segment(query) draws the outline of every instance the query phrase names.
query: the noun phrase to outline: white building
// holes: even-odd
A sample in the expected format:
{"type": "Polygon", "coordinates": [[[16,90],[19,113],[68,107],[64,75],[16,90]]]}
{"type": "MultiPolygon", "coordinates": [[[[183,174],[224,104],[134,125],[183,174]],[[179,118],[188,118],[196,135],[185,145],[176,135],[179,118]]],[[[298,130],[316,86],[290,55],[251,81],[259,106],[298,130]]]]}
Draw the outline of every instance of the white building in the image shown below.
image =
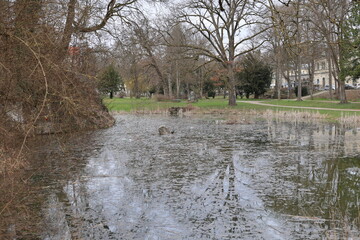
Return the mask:
{"type": "MultiPolygon", "coordinates": [[[[315,61],[315,67],[313,85],[315,89],[320,89],[329,88],[330,85],[329,80],[329,69],[328,62],[326,58],[322,58],[315,61]]],[[[308,65],[304,64],[302,65],[301,74],[302,83],[305,87],[305,85],[309,85],[309,79],[310,81],[308,65]]],[[[294,88],[297,84],[296,79],[296,71],[294,70],[290,70],[289,73],[285,73],[285,75],[288,75],[290,80],[290,87],[294,88]]],[[[281,83],[282,87],[288,87],[288,83],[282,73],[281,76],[281,83]]],[[[348,83],[355,86],[357,81],[353,81],[350,77],[347,81],[347,83],[348,83]]],[[[335,81],[334,77],[332,75],[332,85],[334,90],[337,87],[335,81]]],[[[276,79],[274,78],[273,78],[271,86],[274,87],[276,79]]],[[[358,81],[358,85],[359,83],[360,81],[358,81]]]]}

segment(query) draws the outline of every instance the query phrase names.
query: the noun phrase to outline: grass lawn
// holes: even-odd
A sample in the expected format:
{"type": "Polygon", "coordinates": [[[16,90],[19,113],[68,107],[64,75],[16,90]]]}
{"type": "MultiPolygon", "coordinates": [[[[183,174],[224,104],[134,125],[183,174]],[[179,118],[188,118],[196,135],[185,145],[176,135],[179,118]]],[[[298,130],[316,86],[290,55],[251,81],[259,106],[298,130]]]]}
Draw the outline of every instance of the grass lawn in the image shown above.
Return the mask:
{"type": "MultiPolygon", "coordinates": [[[[324,98],[320,98],[314,97],[314,98],[313,100],[307,99],[309,101],[331,101],[338,102],[340,101],[336,99],[324,98]]],[[[360,99],[356,99],[354,100],[347,100],[350,102],[360,102],[360,99]]]]}
{"type": "Polygon", "coordinates": [[[107,98],[103,100],[103,102],[107,107],[110,111],[123,111],[128,112],[132,111],[151,110],[157,110],[166,109],[170,107],[183,107],[187,105],[188,104],[184,101],[178,103],[176,102],[158,102],[154,100],[146,98],[134,99],[136,98],[115,98],[111,99],[107,98]]]}
{"type": "MultiPolygon", "coordinates": [[[[318,113],[327,115],[329,120],[335,120],[344,115],[352,116],[353,115],[360,116],[360,112],[349,112],[325,110],[316,110],[298,109],[292,108],[292,106],[307,107],[335,108],[338,109],[360,109],[360,103],[341,104],[335,103],[324,102],[313,100],[308,100],[299,102],[291,100],[259,100],[265,103],[282,106],[289,106],[289,108],[257,105],[245,102],[237,103],[237,106],[228,106],[228,99],[224,99],[223,97],[218,97],[214,99],[202,99],[195,103],[191,103],[192,106],[198,107],[204,110],[219,110],[217,109],[226,110],[226,109],[233,110],[258,110],[263,111],[268,109],[278,111],[302,111],[318,113]]],[[[159,102],[152,99],[144,98],[138,99],[132,98],[115,98],[113,99],[104,99],[103,101],[110,111],[123,111],[127,112],[134,111],[143,111],[141,110],[149,111],[164,110],[170,107],[184,107],[189,105],[185,99],[180,102],[159,102]]],[[[254,99],[247,100],[245,99],[238,99],[238,101],[254,101],[254,99]]]]}
{"type": "MultiPolygon", "coordinates": [[[[112,98],[114,99],[105,98],[103,101],[104,103],[110,111],[126,111],[124,112],[147,110],[164,110],[170,107],[184,107],[190,104],[185,100],[181,100],[181,102],[161,101],[156,101],[152,99],[144,98],[137,99],[133,98],[112,98]]],[[[233,109],[238,108],[255,109],[259,108],[262,109],[266,109],[267,107],[257,106],[249,104],[232,107],[228,106],[228,99],[224,99],[223,97],[217,97],[214,99],[202,99],[195,103],[190,103],[191,105],[205,109],[233,109]]],[[[246,101],[255,100],[253,99],[247,100],[243,99],[242,100],[246,101]]]]}
{"type": "Polygon", "coordinates": [[[354,102],[347,104],[339,104],[338,101],[334,102],[323,102],[323,100],[318,101],[316,100],[294,101],[295,100],[267,100],[262,102],[264,103],[282,106],[289,106],[289,108],[285,108],[285,110],[309,111],[313,112],[317,112],[321,114],[325,114],[327,115],[329,120],[336,120],[342,117],[343,116],[360,116],[360,111],[358,112],[346,111],[341,111],[340,109],[347,109],[352,110],[352,109],[356,110],[360,110],[360,103],[356,102],[354,102]],[[293,107],[311,107],[339,109],[339,110],[340,111],[328,110],[314,110],[300,109],[290,108],[293,107]]]}
{"type": "Polygon", "coordinates": [[[325,108],[344,109],[356,109],[360,110],[360,103],[358,102],[354,102],[346,104],[340,104],[337,102],[325,102],[313,100],[296,101],[292,100],[272,100],[268,101],[264,101],[262,102],[267,103],[275,105],[291,106],[302,107],[314,107],[325,108]]]}

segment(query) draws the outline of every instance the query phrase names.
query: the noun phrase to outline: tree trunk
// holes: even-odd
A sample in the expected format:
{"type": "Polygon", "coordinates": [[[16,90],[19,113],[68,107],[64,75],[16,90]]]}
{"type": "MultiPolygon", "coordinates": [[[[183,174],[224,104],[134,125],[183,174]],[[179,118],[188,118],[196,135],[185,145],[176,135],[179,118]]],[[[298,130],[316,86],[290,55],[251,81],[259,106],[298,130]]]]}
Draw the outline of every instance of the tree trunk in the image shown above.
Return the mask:
{"type": "Polygon", "coordinates": [[[344,55],[346,50],[344,48],[344,39],[343,30],[340,26],[339,28],[341,30],[337,31],[340,33],[339,36],[339,65],[338,78],[339,92],[340,104],[343,104],[348,103],[347,101],[345,89],[345,81],[346,75],[344,74],[348,74],[344,71],[345,67],[345,60],[344,55]]]}
{"type": "Polygon", "coordinates": [[[313,100],[313,96],[314,84],[314,79],[315,65],[315,61],[313,57],[311,60],[311,61],[310,65],[308,69],[309,73],[310,89],[310,96],[311,100],[313,100]]]}
{"type": "Polygon", "coordinates": [[[171,77],[171,73],[169,73],[168,76],[168,86],[169,92],[169,96],[171,99],[173,94],[172,93],[172,86],[171,77]]]}
{"type": "Polygon", "coordinates": [[[190,96],[190,88],[189,83],[186,83],[187,96],[188,100],[190,96]]]}
{"type": "MultiPolygon", "coordinates": [[[[348,103],[347,101],[345,89],[345,75],[343,72],[345,67],[344,66],[344,55],[342,46],[340,43],[339,50],[339,71],[338,78],[339,92],[340,104],[343,104],[348,103]]],[[[342,36],[340,39],[342,40],[342,36]]]]}
{"type": "Polygon", "coordinates": [[[276,96],[279,101],[281,98],[281,85],[280,70],[281,72],[280,65],[281,65],[280,58],[280,49],[279,45],[280,45],[278,40],[278,36],[279,35],[275,34],[275,46],[274,50],[275,50],[276,63],[276,67],[275,78],[276,78],[275,89],[276,90],[275,92],[277,96],[276,96]]]}
{"type": "MultiPolygon", "coordinates": [[[[301,69],[301,50],[299,46],[297,48],[297,71],[298,90],[297,97],[297,101],[302,101],[302,88],[301,69]]],[[[299,44],[301,43],[301,39],[300,22],[299,17],[300,19],[300,8],[301,0],[298,0],[297,3],[296,25],[297,34],[296,35],[296,43],[299,44]]]]}
{"type": "Polygon", "coordinates": [[[199,91],[200,99],[204,98],[203,97],[203,69],[201,68],[198,70],[200,71],[199,84],[199,91]]]}
{"type": "Polygon", "coordinates": [[[236,81],[233,67],[233,63],[232,62],[227,66],[228,70],[228,74],[229,88],[229,100],[228,104],[231,106],[236,106],[236,81]]]}
{"type": "Polygon", "coordinates": [[[346,96],[345,87],[345,81],[339,81],[339,92],[340,104],[344,104],[348,103],[346,96]]]}
{"type": "Polygon", "coordinates": [[[333,99],[332,86],[332,65],[330,53],[329,51],[327,59],[328,63],[328,68],[329,86],[330,86],[329,89],[329,95],[330,99],[333,99]]]}
{"type": "Polygon", "coordinates": [[[69,0],[67,7],[68,7],[67,12],[65,25],[60,43],[58,48],[56,57],[59,62],[63,61],[66,56],[70,43],[72,34],[74,33],[74,29],[73,25],[75,17],[75,9],[77,0],[69,0]]]}
{"type": "Polygon", "coordinates": [[[178,63],[176,60],[176,96],[179,100],[180,96],[180,83],[179,74],[178,63]]]}
{"type": "Polygon", "coordinates": [[[301,68],[300,55],[298,55],[297,70],[297,75],[296,73],[298,85],[297,94],[297,101],[302,101],[302,87],[301,72],[301,68]]]}
{"type": "Polygon", "coordinates": [[[137,74],[135,75],[134,84],[134,94],[136,99],[139,99],[140,98],[139,89],[139,82],[137,74]]]}
{"type": "Polygon", "coordinates": [[[279,70],[280,65],[279,60],[277,62],[276,74],[275,72],[276,80],[276,95],[278,96],[276,96],[279,101],[281,98],[281,86],[280,71],[279,73],[280,69],[279,70]]]}
{"type": "Polygon", "coordinates": [[[286,75],[284,72],[283,75],[286,81],[288,86],[287,87],[287,99],[290,99],[291,95],[291,83],[289,73],[288,69],[286,72],[286,75]]]}

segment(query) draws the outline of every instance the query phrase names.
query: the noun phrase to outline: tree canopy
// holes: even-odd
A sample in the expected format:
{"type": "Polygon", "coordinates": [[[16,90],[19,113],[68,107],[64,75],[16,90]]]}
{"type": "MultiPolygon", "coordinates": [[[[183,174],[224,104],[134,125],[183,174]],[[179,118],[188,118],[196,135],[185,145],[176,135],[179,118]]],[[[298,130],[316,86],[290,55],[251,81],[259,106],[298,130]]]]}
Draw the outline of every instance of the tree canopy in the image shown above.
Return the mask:
{"type": "Polygon", "coordinates": [[[259,98],[259,96],[265,93],[267,88],[270,86],[272,77],[272,70],[270,66],[256,57],[252,54],[247,54],[244,58],[241,63],[241,70],[236,74],[238,83],[238,89],[244,92],[247,98],[249,98],[249,95],[254,94],[254,98],[259,98]]]}
{"type": "Polygon", "coordinates": [[[105,69],[99,77],[98,88],[100,92],[106,94],[110,93],[110,98],[113,98],[113,94],[118,91],[124,89],[124,87],[120,74],[116,71],[115,67],[112,64],[105,68],[105,69]]]}

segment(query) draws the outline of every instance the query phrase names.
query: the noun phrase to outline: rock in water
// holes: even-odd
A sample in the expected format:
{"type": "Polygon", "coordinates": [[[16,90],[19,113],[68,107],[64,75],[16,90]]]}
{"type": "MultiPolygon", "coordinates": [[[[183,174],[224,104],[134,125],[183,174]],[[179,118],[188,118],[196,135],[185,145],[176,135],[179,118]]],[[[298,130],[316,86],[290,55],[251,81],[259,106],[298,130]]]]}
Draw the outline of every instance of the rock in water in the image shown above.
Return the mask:
{"type": "Polygon", "coordinates": [[[173,134],[174,132],[175,131],[170,131],[167,127],[163,126],[162,125],[159,129],[159,134],[162,135],[173,134]]]}

